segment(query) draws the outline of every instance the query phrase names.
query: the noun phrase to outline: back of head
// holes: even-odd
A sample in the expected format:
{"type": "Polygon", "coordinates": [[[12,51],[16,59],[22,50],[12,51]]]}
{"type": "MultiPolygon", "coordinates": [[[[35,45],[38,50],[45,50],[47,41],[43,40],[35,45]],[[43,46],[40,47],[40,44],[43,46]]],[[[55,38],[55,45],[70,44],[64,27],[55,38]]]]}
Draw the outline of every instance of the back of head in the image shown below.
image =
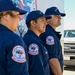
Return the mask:
{"type": "Polygon", "coordinates": [[[61,15],[63,18],[66,14],[65,13],[61,13],[57,7],[51,7],[49,8],[45,11],[45,15],[61,15]]]}

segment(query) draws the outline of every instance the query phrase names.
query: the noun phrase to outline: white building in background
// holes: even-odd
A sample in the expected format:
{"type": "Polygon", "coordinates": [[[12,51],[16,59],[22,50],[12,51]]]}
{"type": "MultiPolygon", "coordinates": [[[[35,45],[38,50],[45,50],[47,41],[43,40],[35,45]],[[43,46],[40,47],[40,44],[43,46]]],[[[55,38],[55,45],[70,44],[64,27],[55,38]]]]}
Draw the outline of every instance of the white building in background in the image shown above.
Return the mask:
{"type": "MultiPolygon", "coordinates": [[[[43,12],[45,12],[46,9],[53,6],[59,7],[57,8],[62,12],[64,12],[64,0],[11,0],[15,2],[19,5],[19,7],[25,10],[30,11],[38,9],[42,11],[43,12]]],[[[20,22],[19,21],[19,26],[21,29],[21,31],[24,27],[24,31],[22,35],[22,36],[26,33],[27,29],[25,22],[25,19],[26,15],[24,16],[22,16],[22,18],[20,22]]],[[[64,26],[63,19],[62,20],[61,26],[57,28],[58,31],[62,31],[61,32],[63,35],[63,30],[64,26]]],[[[16,31],[17,34],[20,35],[19,32],[20,31],[16,31]]]]}

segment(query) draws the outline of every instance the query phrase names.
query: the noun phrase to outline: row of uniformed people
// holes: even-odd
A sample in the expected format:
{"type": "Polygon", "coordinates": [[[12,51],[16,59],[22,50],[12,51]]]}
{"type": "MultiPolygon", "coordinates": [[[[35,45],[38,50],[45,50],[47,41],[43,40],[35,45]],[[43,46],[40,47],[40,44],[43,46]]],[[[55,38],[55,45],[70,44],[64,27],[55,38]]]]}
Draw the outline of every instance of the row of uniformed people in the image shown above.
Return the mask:
{"type": "MultiPolygon", "coordinates": [[[[15,3],[10,0],[0,0],[0,42],[1,40],[0,45],[0,75],[52,75],[51,71],[50,72],[49,63],[51,68],[53,73],[54,73],[53,75],[62,75],[62,73],[61,69],[63,67],[63,62],[62,52],[59,40],[57,36],[56,34],[55,36],[55,29],[54,31],[50,25],[50,32],[48,33],[43,35],[42,33],[41,38],[41,39],[39,37],[41,33],[45,32],[46,28],[46,19],[49,20],[53,17],[49,16],[52,15],[52,14],[44,14],[39,10],[31,11],[27,16],[26,20],[26,24],[28,28],[28,30],[23,39],[19,37],[19,36],[14,33],[15,30],[17,30],[18,23],[20,19],[20,15],[26,14],[27,11],[18,8],[18,7],[15,3]],[[55,66],[56,65],[51,66],[50,61],[52,58],[56,58],[58,61],[56,64],[59,62],[59,66],[58,64],[55,69],[55,66]],[[51,52],[53,53],[51,57],[51,52]],[[60,69],[60,64],[61,66],[61,68],[60,69]],[[42,38],[43,41],[41,41],[42,38]],[[51,32],[52,30],[52,34],[51,32]],[[44,35],[46,34],[46,36],[44,35]]],[[[60,13],[58,9],[55,7],[53,7],[52,10],[50,9],[49,10],[47,13],[49,13],[50,11],[54,14],[55,12],[57,16],[57,18],[61,17],[57,15],[66,15],[64,13],[60,13]]]]}
{"type": "Polygon", "coordinates": [[[58,9],[57,7],[50,7],[52,8],[48,8],[45,13],[44,15],[40,10],[31,11],[27,16],[26,19],[26,24],[28,28],[28,30],[26,34],[24,35],[23,39],[27,46],[27,49],[29,57],[29,71],[30,75],[63,75],[63,61],[62,48],[60,43],[60,39],[61,35],[60,36],[59,32],[56,32],[55,29],[62,24],[59,22],[61,21],[61,17],[64,17],[65,15],[65,13],[61,13],[58,9]],[[50,64],[50,68],[49,66],[50,64]]]}

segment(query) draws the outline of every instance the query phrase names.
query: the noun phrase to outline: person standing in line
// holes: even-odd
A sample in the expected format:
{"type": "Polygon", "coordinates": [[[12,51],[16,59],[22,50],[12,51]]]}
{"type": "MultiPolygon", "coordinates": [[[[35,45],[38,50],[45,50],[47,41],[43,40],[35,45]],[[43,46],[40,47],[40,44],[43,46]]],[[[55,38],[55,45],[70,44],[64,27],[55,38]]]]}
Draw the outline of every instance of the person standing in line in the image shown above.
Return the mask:
{"type": "Polygon", "coordinates": [[[28,57],[27,54],[26,50],[26,46],[23,41],[19,36],[14,33],[15,30],[17,30],[19,19],[20,21],[20,15],[26,14],[27,11],[25,11],[21,9],[19,9],[17,5],[13,2],[10,0],[0,0],[0,75],[29,75],[28,71],[28,67],[27,58],[28,57]]]}
{"type": "Polygon", "coordinates": [[[61,17],[63,17],[67,14],[63,13],[61,13],[57,7],[51,7],[49,8],[45,11],[46,16],[47,15],[49,15],[53,18],[50,19],[49,17],[45,19],[47,19],[47,22],[46,31],[40,35],[41,40],[43,41],[46,46],[46,47],[48,51],[49,57],[50,70],[51,72],[50,71],[51,75],[62,75],[63,73],[63,59],[62,48],[60,43],[60,39],[61,35],[60,36],[59,31],[58,33],[55,29],[62,24],[61,23],[60,20],[61,22],[61,17]]]}
{"type": "Polygon", "coordinates": [[[28,28],[28,30],[26,34],[24,35],[23,39],[24,41],[27,45],[28,52],[29,58],[29,74],[32,75],[50,75],[49,65],[48,60],[49,62],[49,58],[48,53],[42,41],[40,40],[39,35],[44,32],[45,32],[46,26],[46,17],[45,19],[46,15],[44,14],[39,10],[34,10],[36,11],[31,11],[27,16],[26,20],[26,24],[28,28]]]}

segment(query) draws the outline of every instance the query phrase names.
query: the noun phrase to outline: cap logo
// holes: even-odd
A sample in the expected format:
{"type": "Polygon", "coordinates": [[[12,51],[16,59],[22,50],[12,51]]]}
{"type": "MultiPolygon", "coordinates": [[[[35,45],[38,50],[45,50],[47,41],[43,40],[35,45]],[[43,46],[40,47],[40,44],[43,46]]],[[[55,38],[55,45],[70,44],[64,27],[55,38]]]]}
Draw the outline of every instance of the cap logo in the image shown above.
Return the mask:
{"type": "Polygon", "coordinates": [[[18,8],[18,6],[15,7],[18,8]]]}
{"type": "Polygon", "coordinates": [[[42,14],[41,10],[39,13],[40,14],[42,14]]]}
{"type": "Polygon", "coordinates": [[[12,1],[13,5],[14,4],[16,3],[12,1]]]}
{"type": "MultiPolygon", "coordinates": [[[[11,3],[15,4],[17,3],[13,2],[11,3]]],[[[18,8],[17,4],[15,7],[18,8]]]]}
{"type": "Polygon", "coordinates": [[[56,7],[55,11],[59,10],[57,9],[56,7]]]}

